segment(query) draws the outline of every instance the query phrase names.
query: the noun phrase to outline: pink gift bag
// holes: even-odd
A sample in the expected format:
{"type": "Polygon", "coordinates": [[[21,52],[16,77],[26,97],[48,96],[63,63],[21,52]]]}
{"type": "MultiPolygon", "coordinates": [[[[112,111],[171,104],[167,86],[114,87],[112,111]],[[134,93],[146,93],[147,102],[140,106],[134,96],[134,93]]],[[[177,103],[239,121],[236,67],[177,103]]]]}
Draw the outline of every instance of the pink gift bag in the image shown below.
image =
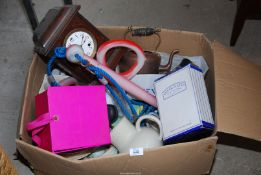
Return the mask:
{"type": "Polygon", "coordinates": [[[110,132],[107,109],[105,87],[106,86],[72,86],[50,87],[44,92],[36,96],[35,102],[36,110],[36,119],[33,121],[27,124],[27,130],[32,133],[32,140],[41,148],[56,153],[66,152],[74,150],[99,146],[109,144],[111,143],[110,132]]]}

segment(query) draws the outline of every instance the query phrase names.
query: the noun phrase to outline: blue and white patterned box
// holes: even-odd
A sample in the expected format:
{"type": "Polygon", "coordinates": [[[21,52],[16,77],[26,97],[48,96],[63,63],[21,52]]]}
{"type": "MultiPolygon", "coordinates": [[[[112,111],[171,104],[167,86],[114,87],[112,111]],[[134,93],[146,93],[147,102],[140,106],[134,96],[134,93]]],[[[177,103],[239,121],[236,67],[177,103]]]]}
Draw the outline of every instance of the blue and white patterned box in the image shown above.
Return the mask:
{"type": "Polygon", "coordinates": [[[200,137],[200,135],[204,135],[206,133],[211,133],[214,129],[214,123],[208,97],[203,75],[201,70],[197,67],[190,64],[185,67],[169,74],[159,79],[154,83],[156,95],[160,117],[162,123],[163,131],[163,139],[164,143],[169,143],[182,141],[189,140],[193,140],[193,137],[200,137]]]}

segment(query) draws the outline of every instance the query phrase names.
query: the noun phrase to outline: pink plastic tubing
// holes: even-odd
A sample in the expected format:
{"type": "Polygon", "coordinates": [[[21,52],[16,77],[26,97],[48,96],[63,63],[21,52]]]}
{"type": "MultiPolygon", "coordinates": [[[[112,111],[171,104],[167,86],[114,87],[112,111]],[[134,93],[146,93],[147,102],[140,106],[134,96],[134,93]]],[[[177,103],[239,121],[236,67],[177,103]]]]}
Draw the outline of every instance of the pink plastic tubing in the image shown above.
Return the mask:
{"type": "Polygon", "coordinates": [[[138,73],[143,66],[146,59],[146,58],[142,49],[142,48],[133,42],[128,40],[112,40],[102,44],[99,48],[97,52],[97,56],[96,57],[97,61],[101,63],[102,65],[106,66],[106,60],[107,62],[106,53],[111,49],[117,47],[124,47],[128,48],[132,50],[136,53],[137,57],[137,61],[134,64],[128,71],[120,73],[119,74],[129,79],[130,79],[138,73]]]}

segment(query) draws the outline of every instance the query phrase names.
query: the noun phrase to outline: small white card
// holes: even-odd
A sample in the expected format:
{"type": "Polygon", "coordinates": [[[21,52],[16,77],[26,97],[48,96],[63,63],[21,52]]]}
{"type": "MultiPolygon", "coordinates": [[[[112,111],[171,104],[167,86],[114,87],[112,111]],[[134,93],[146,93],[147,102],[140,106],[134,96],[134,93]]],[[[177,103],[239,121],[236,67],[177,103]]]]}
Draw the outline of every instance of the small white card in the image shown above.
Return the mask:
{"type": "Polygon", "coordinates": [[[166,74],[138,74],[136,75],[130,80],[145,90],[152,95],[156,96],[155,95],[155,92],[153,84],[154,84],[154,81],[161,77],[165,75],[166,74]]]}
{"type": "Polygon", "coordinates": [[[143,155],[143,148],[131,148],[129,153],[131,157],[132,156],[139,156],[143,155]]]}
{"type": "MultiPolygon", "coordinates": [[[[47,75],[45,74],[44,78],[39,91],[39,94],[43,92],[48,89],[48,88],[50,85],[47,79],[47,75]]],[[[59,75],[55,74],[57,75],[53,75],[56,81],[58,81],[58,82],[64,79],[70,77],[66,75],[59,75]]]]}

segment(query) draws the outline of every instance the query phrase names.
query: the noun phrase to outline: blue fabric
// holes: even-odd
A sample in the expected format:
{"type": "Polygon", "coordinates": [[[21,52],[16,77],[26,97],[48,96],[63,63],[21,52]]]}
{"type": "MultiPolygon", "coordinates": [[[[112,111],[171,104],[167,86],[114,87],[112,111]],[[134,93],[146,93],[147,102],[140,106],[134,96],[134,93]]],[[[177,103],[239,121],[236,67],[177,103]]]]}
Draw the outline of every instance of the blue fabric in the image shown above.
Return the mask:
{"type": "Polygon", "coordinates": [[[136,111],[133,106],[129,98],[126,93],[121,87],[108,73],[101,69],[97,67],[93,66],[88,66],[88,69],[95,73],[97,75],[101,77],[103,76],[109,80],[117,89],[126,101],[128,104],[130,108],[133,115],[137,117],[137,115],[136,111]]]}
{"type": "Polygon", "coordinates": [[[115,99],[119,106],[122,111],[130,121],[133,121],[133,118],[124,106],[124,105],[121,101],[119,97],[118,97],[116,93],[113,89],[108,83],[106,86],[106,87],[110,92],[112,95],[114,99],[115,99]]]}
{"type": "Polygon", "coordinates": [[[59,47],[55,48],[54,52],[54,56],[50,58],[47,64],[47,74],[49,81],[50,79],[53,81],[49,82],[51,85],[52,86],[60,86],[59,84],[54,78],[52,74],[52,67],[54,63],[57,58],[62,58],[63,60],[66,56],[66,48],[64,47],[59,47]]]}
{"type": "Polygon", "coordinates": [[[143,109],[138,116],[139,117],[145,114],[147,114],[156,110],[156,108],[144,102],[132,99],[131,102],[132,104],[140,106],[143,106],[143,109]]]}

